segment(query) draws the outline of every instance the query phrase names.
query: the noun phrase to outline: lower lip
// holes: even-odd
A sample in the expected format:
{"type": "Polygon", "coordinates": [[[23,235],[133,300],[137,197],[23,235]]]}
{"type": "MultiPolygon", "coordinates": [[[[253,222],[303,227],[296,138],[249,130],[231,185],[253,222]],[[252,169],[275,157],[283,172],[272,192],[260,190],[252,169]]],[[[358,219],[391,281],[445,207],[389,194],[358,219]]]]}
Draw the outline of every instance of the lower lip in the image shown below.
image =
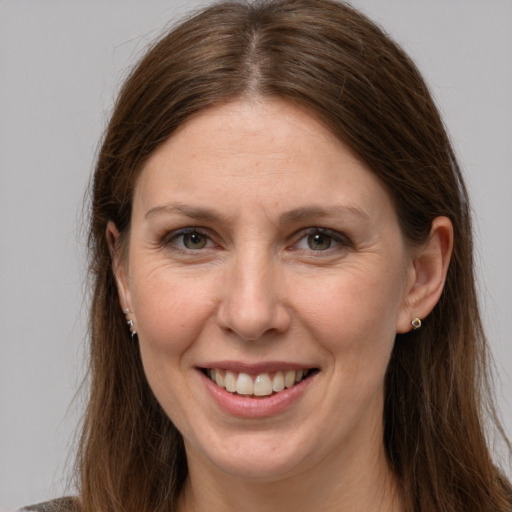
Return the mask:
{"type": "Polygon", "coordinates": [[[201,371],[199,371],[206,388],[220,409],[229,414],[234,416],[252,419],[274,416],[283,412],[298,402],[316,375],[316,373],[296,384],[292,387],[265,397],[257,397],[240,395],[231,393],[220,387],[216,384],[201,371]]]}

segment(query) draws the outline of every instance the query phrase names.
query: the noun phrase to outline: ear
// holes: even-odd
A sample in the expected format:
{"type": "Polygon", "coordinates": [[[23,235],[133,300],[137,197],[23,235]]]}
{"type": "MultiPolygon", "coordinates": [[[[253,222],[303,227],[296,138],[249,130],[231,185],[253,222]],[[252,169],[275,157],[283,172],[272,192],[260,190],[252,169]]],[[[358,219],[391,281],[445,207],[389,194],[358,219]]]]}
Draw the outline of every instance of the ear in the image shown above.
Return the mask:
{"type": "Polygon", "coordinates": [[[410,268],[404,303],[397,322],[397,333],[405,333],[412,329],[411,321],[416,317],[423,319],[428,316],[438,302],[443,290],[451,257],[453,245],[453,227],[451,221],[446,217],[437,217],[432,224],[430,235],[426,243],[413,250],[413,257],[410,268]]]}
{"type": "Polygon", "coordinates": [[[126,262],[123,262],[120,252],[120,237],[119,232],[115,224],[111,221],[109,221],[106,230],[106,237],[112,260],[112,267],[116,282],[120,304],[124,313],[127,310],[132,311],[130,290],[128,284],[126,262]]]}

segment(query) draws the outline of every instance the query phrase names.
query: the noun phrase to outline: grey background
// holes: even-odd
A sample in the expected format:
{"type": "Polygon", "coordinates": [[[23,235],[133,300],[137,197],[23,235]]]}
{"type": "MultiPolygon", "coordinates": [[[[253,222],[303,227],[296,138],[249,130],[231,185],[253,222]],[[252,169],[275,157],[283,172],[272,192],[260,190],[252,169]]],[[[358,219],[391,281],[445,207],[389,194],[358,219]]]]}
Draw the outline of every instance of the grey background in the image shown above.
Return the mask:
{"type": "MultiPolygon", "coordinates": [[[[161,32],[167,23],[199,2],[123,0],[96,1],[60,0],[0,0],[0,511],[64,494],[72,458],[68,457],[81,407],[80,398],[72,401],[84,375],[85,309],[84,301],[85,241],[80,225],[84,192],[93,164],[97,143],[106,124],[118,84],[148,42],[161,32]]],[[[497,396],[508,433],[512,435],[512,348],[510,332],[512,296],[512,203],[510,196],[512,185],[512,0],[354,0],[353,4],[360,7],[380,23],[409,51],[427,78],[445,118],[467,178],[475,212],[480,288],[485,322],[501,378],[497,396]]]]}

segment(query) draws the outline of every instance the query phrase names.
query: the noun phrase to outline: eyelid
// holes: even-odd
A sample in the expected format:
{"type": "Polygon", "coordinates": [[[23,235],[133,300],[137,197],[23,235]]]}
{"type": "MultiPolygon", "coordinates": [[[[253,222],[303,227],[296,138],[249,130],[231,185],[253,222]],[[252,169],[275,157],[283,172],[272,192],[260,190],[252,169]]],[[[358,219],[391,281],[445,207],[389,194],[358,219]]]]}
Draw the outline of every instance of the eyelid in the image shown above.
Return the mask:
{"type": "MultiPolygon", "coordinates": [[[[336,230],[317,226],[313,226],[298,231],[291,237],[294,241],[287,249],[291,251],[303,251],[318,256],[329,254],[333,252],[353,247],[353,243],[347,235],[336,230]],[[297,248],[297,244],[307,237],[316,234],[321,234],[331,238],[334,242],[334,246],[324,250],[316,250],[305,248],[297,248]]],[[[189,253],[198,253],[202,251],[216,247],[221,247],[212,235],[211,230],[200,226],[188,226],[179,229],[168,231],[162,236],[160,245],[165,248],[178,252],[189,253]],[[175,240],[182,236],[192,233],[197,233],[207,238],[208,244],[203,248],[194,250],[176,244],[175,240]]]]}
{"type": "Polygon", "coordinates": [[[317,227],[311,227],[302,230],[297,233],[295,237],[295,241],[290,248],[292,250],[305,250],[318,256],[324,253],[329,253],[333,251],[340,250],[340,248],[344,248],[344,249],[353,247],[353,244],[348,236],[338,231],[329,228],[317,227]],[[325,250],[314,251],[313,249],[300,249],[296,247],[302,240],[311,235],[315,235],[316,234],[321,234],[329,237],[334,241],[336,245],[325,250]]]}
{"type": "Polygon", "coordinates": [[[187,227],[175,230],[166,233],[162,240],[162,246],[166,247],[179,252],[187,252],[189,253],[200,252],[206,249],[212,248],[212,245],[217,245],[213,239],[210,233],[207,229],[200,227],[195,226],[187,227]],[[201,249],[189,249],[185,247],[182,247],[173,242],[180,237],[192,233],[196,233],[207,238],[208,242],[207,246],[201,249]]]}

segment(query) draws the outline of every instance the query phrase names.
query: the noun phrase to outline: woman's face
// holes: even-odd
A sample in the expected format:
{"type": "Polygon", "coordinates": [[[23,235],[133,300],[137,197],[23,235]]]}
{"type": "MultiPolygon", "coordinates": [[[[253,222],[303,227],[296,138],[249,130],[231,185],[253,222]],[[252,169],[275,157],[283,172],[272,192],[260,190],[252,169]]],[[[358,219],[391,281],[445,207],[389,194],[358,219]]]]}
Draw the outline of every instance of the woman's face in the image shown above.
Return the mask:
{"type": "Polygon", "coordinates": [[[382,448],[383,383],[396,332],[409,330],[410,318],[406,298],[412,283],[413,269],[390,196],[376,177],[314,117],[281,100],[230,103],[205,110],[187,122],[154,152],[145,166],[135,191],[127,260],[117,267],[122,306],[129,306],[137,331],[145,373],[155,396],[184,437],[189,462],[260,481],[279,479],[321,464],[351,463],[382,448]]]}

